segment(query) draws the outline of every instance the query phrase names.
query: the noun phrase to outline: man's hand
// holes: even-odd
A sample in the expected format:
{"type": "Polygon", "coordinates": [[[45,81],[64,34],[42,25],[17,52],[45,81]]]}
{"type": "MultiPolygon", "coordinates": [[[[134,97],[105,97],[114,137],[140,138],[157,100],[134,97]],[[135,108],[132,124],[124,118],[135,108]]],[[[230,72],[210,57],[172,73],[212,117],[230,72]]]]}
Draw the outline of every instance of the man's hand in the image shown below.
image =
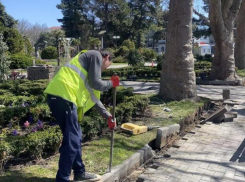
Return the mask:
{"type": "Polygon", "coordinates": [[[111,79],[113,87],[115,87],[119,86],[119,82],[120,80],[119,76],[112,76],[111,79]]]}
{"type": "Polygon", "coordinates": [[[113,120],[112,116],[111,115],[108,119],[108,127],[113,130],[114,129],[116,128],[116,120],[113,120]]]}

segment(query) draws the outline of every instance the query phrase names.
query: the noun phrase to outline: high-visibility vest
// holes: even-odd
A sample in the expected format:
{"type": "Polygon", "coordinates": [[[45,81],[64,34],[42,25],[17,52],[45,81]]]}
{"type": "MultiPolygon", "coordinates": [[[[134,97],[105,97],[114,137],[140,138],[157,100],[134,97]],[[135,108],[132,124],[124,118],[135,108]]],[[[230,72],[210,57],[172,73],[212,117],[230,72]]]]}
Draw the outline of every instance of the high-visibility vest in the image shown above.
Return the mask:
{"type": "Polygon", "coordinates": [[[78,116],[79,122],[82,118],[84,113],[94,106],[96,103],[100,102],[100,91],[95,90],[90,87],[88,83],[87,71],[83,68],[79,62],[79,57],[81,53],[88,52],[86,51],[82,51],[68,63],[61,67],[57,74],[56,74],[47,87],[44,92],[45,96],[47,94],[58,96],[64,99],[73,103],[77,106],[78,114],[78,116]]]}

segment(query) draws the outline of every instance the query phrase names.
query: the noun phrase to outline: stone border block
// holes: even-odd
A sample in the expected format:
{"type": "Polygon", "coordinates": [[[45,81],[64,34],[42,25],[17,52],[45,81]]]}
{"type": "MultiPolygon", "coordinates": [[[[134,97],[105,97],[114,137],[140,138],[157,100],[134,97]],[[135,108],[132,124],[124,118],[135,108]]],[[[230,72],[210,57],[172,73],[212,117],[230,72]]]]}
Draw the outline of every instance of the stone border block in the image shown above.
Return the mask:
{"type": "Polygon", "coordinates": [[[144,163],[153,156],[154,156],[154,153],[149,145],[146,145],[134,154],[128,159],[126,160],[121,164],[113,168],[112,167],[111,173],[107,173],[102,176],[102,180],[100,181],[107,182],[115,182],[119,181],[124,178],[131,174],[132,172],[144,163]]]}
{"type": "Polygon", "coordinates": [[[178,124],[175,124],[171,125],[167,127],[158,128],[157,131],[155,146],[155,147],[159,149],[165,146],[168,142],[169,141],[170,141],[172,137],[177,135],[179,133],[180,129],[180,125],[178,124]]]}

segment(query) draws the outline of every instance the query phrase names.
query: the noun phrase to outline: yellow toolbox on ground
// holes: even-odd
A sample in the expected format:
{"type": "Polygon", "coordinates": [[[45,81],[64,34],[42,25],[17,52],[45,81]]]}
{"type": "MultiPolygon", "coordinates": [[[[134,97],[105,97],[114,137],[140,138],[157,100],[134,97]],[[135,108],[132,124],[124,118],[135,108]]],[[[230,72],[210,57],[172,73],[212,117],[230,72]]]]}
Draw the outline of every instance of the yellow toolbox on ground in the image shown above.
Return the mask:
{"type": "Polygon", "coordinates": [[[155,126],[151,127],[147,126],[141,126],[131,123],[125,123],[121,125],[121,129],[124,131],[133,135],[135,135],[147,132],[148,131],[155,128],[159,128],[159,126],[155,126]]]}
{"type": "Polygon", "coordinates": [[[146,126],[140,126],[130,123],[125,123],[121,125],[121,128],[122,130],[134,135],[135,135],[146,132],[148,131],[148,127],[146,126]]]}

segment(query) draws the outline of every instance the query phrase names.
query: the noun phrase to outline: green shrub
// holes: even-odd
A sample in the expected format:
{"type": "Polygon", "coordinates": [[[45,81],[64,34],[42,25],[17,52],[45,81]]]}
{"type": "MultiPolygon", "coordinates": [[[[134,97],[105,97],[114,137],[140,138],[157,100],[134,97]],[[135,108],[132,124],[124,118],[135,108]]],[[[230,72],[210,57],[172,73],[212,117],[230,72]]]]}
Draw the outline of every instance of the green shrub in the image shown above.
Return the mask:
{"type": "MultiPolygon", "coordinates": [[[[132,103],[122,103],[117,105],[115,113],[117,121],[117,124],[120,125],[126,122],[130,122],[132,118],[133,108],[134,110],[133,106],[134,107],[132,103]]],[[[111,111],[112,113],[112,109],[111,107],[111,111]]]]}
{"type": "Polygon", "coordinates": [[[50,46],[46,47],[42,52],[41,55],[42,59],[56,59],[58,56],[57,49],[55,47],[50,46]]]}
{"type": "Polygon", "coordinates": [[[132,117],[138,116],[142,115],[140,116],[144,115],[144,113],[146,109],[149,105],[150,100],[149,99],[147,96],[137,95],[133,95],[135,96],[127,97],[125,100],[126,103],[132,103],[133,107],[132,113],[132,117]]]}
{"type": "Polygon", "coordinates": [[[127,63],[127,61],[124,57],[120,56],[117,57],[113,59],[113,63],[127,63]]]}
{"type": "Polygon", "coordinates": [[[129,50],[135,50],[135,43],[129,39],[125,40],[124,40],[122,44],[122,46],[126,46],[129,50]]]}
{"type": "Polygon", "coordinates": [[[128,64],[134,66],[143,66],[144,64],[144,59],[142,55],[138,50],[130,50],[128,57],[128,64]]]}
{"type": "Polygon", "coordinates": [[[0,170],[1,168],[1,161],[2,161],[8,158],[11,154],[13,149],[12,148],[13,146],[9,143],[5,141],[1,140],[0,143],[0,170]]]}
{"type": "Polygon", "coordinates": [[[129,53],[129,51],[128,47],[124,46],[120,47],[117,51],[116,53],[115,51],[115,56],[118,56],[127,57],[129,53]]]}
{"type": "Polygon", "coordinates": [[[151,62],[153,60],[157,57],[157,53],[152,49],[146,48],[141,48],[140,51],[143,56],[145,61],[147,62],[151,62]]]}
{"type": "Polygon", "coordinates": [[[28,67],[33,65],[33,58],[28,57],[20,54],[13,54],[15,55],[11,55],[10,58],[11,62],[10,65],[10,69],[26,69],[28,67]]]}
{"type": "MultiPolygon", "coordinates": [[[[117,86],[117,91],[116,95],[117,99],[117,104],[119,104],[125,101],[126,98],[134,95],[133,93],[133,89],[132,87],[124,88],[123,86],[119,86],[118,88],[117,86]]],[[[112,99],[113,94],[112,93],[112,89],[109,90],[104,92],[103,93],[101,97],[101,101],[106,105],[112,105],[113,100],[112,102],[113,97],[112,99]]]]}
{"type": "Polygon", "coordinates": [[[156,62],[159,63],[163,61],[165,57],[165,55],[163,54],[159,54],[158,56],[157,54],[156,62]]]}
{"type": "Polygon", "coordinates": [[[33,81],[27,80],[15,80],[17,81],[12,82],[12,92],[16,94],[17,95],[28,95],[26,96],[34,95],[38,95],[43,94],[43,92],[46,88],[49,82],[48,80],[37,80],[33,81]]]}
{"type": "Polygon", "coordinates": [[[162,61],[158,63],[157,66],[157,70],[162,70],[162,61]]]}

